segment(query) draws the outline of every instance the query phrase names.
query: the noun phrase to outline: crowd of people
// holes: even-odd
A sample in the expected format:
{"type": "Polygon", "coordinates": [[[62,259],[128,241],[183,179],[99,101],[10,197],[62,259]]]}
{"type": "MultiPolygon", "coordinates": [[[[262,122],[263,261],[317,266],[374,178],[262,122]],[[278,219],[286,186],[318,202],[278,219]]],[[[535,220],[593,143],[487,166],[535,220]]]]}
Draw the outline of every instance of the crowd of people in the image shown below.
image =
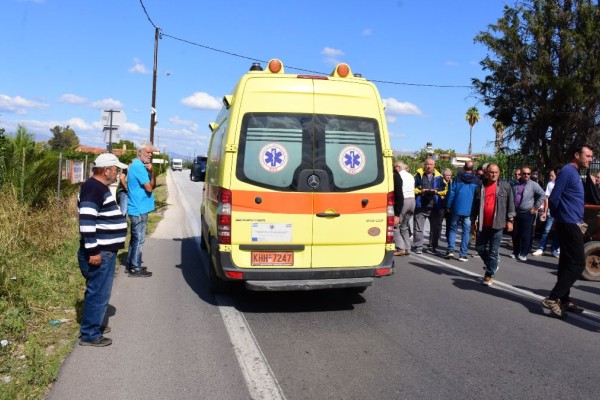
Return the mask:
{"type": "MultiPolygon", "coordinates": [[[[460,172],[452,179],[452,170],[447,169],[440,173],[435,167],[435,159],[427,158],[413,176],[404,162],[394,162],[395,180],[398,184],[396,195],[403,207],[396,207],[395,256],[404,256],[413,253],[421,255],[424,251],[456,260],[457,239],[460,230],[460,246],[458,250],[458,261],[468,262],[469,243],[474,243],[476,255],[480,257],[484,265],[483,285],[491,286],[498,270],[500,245],[504,234],[510,234],[512,250],[510,257],[521,262],[527,262],[529,256],[540,256],[544,254],[551,238],[550,254],[559,259],[557,284],[541,304],[557,317],[564,317],[567,311],[578,313],[584,311],[569,298],[570,288],[586,266],[583,246],[584,220],[584,189],[579,170],[589,167],[593,154],[591,146],[583,145],[573,151],[570,162],[560,169],[550,171],[545,189],[540,184],[539,172],[526,165],[516,169],[512,181],[500,181],[500,167],[494,163],[475,168],[472,161],[467,161],[460,172]],[[440,253],[440,234],[444,224],[447,247],[444,253],[440,253]],[[429,221],[430,233],[427,247],[423,244],[425,221],[429,221]],[[534,246],[536,226],[542,226],[539,242],[534,246]],[[410,222],[412,216],[414,237],[410,240],[410,222]]],[[[593,178],[595,184],[600,187],[600,172],[593,178]]]]}
{"type": "MultiPolygon", "coordinates": [[[[556,285],[542,303],[554,316],[562,318],[569,312],[584,312],[569,296],[571,287],[585,269],[584,240],[584,189],[579,170],[589,167],[593,154],[591,146],[580,146],[573,151],[571,161],[558,171],[551,171],[545,190],[537,183],[538,178],[527,165],[515,170],[515,179],[509,182],[500,181],[500,167],[493,163],[475,169],[472,161],[467,161],[454,179],[451,170],[437,171],[434,158],[427,158],[413,176],[406,163],[394,162],[395,207],[394,213],[396,256],[423,253],[425,224],[429,222],[428,252],[438,254],[443,224],[447,247],[445,253],[446,259],[454,259],[459,227],[461,231],[458,260],[466,263],[472,233],[476,251],[484,265],[483,285],[491,286],[498,270],[500,245],[504,232],[512,234],[512,257],[524,263],[529,255],[538,256],[543,255],[552,233],[551,253],[559,259],[556,285]],[[536,220],[545,224],[537,248],[531,252],[536,220]],[[410,226],[411,219],[413,223],[412,236],[410,226]]],[[[153,274],[142,266],[142,254],[149,214],[154,208],[155,173],[151,162],[152,148],[151,143],[142,143],[137,150],[137,156],[129,166],[120,162],[115,155],[108,153],[98,155],[92,168],[92,176],[82,184],[78,197],[80,244],[77,256],[81,273],[87,282],[80,331],[80,345],[101,347],[110,345],[112,340],[104,336],[111,328],[102,325],[110,298],[118,250],[124,248],[127,231],[127,215],[131,225],[129,246],[125,268],[130,277],[149,277],[153,274]],[[119,178],[119,203],[108,187],[119,178]]],[[[600,173],[593,178],[596,185],[600,187],[600,173]]]]}

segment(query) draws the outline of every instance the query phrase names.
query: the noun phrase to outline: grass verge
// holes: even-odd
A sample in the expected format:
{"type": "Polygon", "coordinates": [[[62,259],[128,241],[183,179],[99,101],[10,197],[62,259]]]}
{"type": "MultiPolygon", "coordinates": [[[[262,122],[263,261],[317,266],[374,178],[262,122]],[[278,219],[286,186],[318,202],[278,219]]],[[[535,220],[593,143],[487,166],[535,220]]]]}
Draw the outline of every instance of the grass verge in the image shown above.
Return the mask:
{"type": "MultiPolygon", "coordinates": [[[[77,342],[85,283],[77,265],[76,254],[79,243],[76,197],[54,201],[42,210],[33,210],[19,202],[16,191],[5,185],[0,192],[0,342],[0,400],[17,399],[42,399],[48,392],[53,381],[57,379],[61,363],[77,342]]],[[[157,177],[157,188],[155,195],[157,212],[151,214],[148,233],[154,231],[167,205],[166,173],[157,177]]]]}

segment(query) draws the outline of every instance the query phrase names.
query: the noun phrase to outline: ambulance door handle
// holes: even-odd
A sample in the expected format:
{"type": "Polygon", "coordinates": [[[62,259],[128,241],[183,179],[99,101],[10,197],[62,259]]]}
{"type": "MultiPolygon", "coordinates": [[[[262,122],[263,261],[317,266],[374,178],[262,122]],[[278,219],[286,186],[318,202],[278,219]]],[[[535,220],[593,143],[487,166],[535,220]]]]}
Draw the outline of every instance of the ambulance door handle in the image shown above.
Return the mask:
{"type": "Polygon", "coordinates": [[[328,213],[324,212],[322,213],[317,213],[316,216],[319,217],[338,217],[342,215],[338,213],[328,213]]]}

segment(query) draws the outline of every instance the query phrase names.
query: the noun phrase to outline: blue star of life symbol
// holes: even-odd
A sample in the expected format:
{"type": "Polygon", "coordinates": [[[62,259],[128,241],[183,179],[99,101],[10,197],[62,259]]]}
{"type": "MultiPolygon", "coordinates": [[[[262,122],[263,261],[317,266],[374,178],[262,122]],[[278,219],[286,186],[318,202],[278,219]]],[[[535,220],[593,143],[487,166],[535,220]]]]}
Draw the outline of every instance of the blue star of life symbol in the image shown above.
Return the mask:
{"type": "Polygon", "coordinates": [[[283,161],[282,157],[283,153],[275,148],[271,148],[269,151],[265,152],[265,159],[264,159],[267,164],[270,164],[271,167],[275,167],[283,162],[283,161]]]}
{"type": "Polygon", "coordinates": [[[349,167],[349,168],[354,169],[360,166],[361,165],[360,154],[356,153],[356,152],[352,150],[345,154],[345,159],[344,164],[349,167]]]}

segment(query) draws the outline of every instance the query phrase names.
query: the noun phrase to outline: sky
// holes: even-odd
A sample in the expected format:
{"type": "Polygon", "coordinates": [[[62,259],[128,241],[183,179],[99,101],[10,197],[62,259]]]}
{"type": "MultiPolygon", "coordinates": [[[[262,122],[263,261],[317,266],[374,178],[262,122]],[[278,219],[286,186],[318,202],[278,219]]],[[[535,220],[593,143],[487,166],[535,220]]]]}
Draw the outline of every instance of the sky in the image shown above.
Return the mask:
{"type": "Polygon", "coordinates": [[[155,145],[160,151],[189,157],[206,154],[210,138],[208,123],[215,119],[221,106],[221,100],[256,60],[281,59],[287,73],[303,73],[307,70],[329,75],[339,61],[348,63],[353,71],[376,83],[386,108],[386,118],[393,150],[417,152],[431,142],[434,148],[452,149],[461,154],[467,153],[470,126],[465,119],[467,109],[476,105],[482,118],[473,128],[472,152],[493,153],[494,130],[486,108],[470,86],[472,79],[486,76],[479,63],[487,54],[487,48],[473,42],[474,37],[500,18],[505,4],[512,5],[512,0],[429,0],[383,0],[336,2],[317,0],[289,1],[275,0],[248,1],[142,0],[0,0],[2,27],[0,35],[0,126],[12,135],[20,123],[40,141],[49,140],[53,126],[72,127],[82,145],[106,147],[102,119],[103,110],[119,110],[124,119],[117,130],[121,138],[137,144],[149,140],[152,94],[155,24],[163,34],[158,44],[157,71],[155,145]]]}

